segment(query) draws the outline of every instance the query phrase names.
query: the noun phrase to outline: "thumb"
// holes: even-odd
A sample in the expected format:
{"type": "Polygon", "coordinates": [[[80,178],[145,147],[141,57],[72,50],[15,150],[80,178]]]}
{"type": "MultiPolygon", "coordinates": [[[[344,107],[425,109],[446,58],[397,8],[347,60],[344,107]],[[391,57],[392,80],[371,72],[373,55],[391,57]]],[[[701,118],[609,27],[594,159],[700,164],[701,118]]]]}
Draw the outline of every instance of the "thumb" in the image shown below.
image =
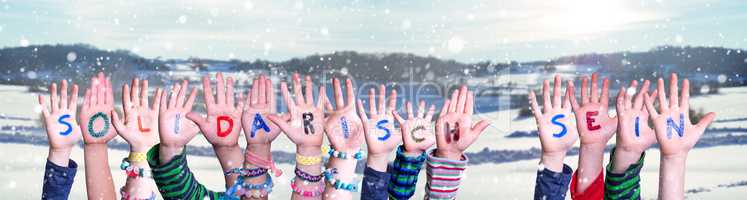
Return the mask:
{"type": "Polygon", "coordinates": [[[716,116],[717,115],[713,112],[709,112],[698,122],[696,126],[699,131],[698,130],[698,134],[703,134],[704,130],[713,122],[716,116]]]}
{"type": "Polygon", "coordinates": [[[121,135],[125,134],[126,130],[126,126],[125,126],[123,121],[119,116],[116,110],[114,109],[113,108],[111,112],[112,118],[112,123],[116,131],[119,135],[121,135]]]}
{"type": "Polygon", "coordinates": [[[485,120],[482,120],[480,121],[472,127],[471,132],[474,133],[479,136],[490,124],[489,122],[485,120]]]}
{"type": "Polygon", "coordinates": [[[289,133],[291,129],[290,126],[287,121],[282,118],[282,116],[278,116],[277,114],[271,114],[266,117],[270,120],[270,121],[278,125],[279,128],[285,133],[289,133]]]}
{"type": "Polygon", "coordinates": [[[189,112],[186,117],[190,120],[192,121],[199,126],[202,127],[205,122],[206,124],[207,118],[202,117],[200,113],[193,112],[189,112]]]}

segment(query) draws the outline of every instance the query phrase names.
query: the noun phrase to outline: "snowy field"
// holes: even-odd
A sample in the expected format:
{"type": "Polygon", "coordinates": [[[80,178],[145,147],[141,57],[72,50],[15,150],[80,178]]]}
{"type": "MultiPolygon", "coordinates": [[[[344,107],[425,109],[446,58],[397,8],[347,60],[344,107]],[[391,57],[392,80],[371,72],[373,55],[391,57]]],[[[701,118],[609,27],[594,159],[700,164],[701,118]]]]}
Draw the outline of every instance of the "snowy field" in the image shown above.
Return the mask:
{"type": "MultiPolygon", "coordinates": [[[[733,145],[692,150],[688,160],[686,190],[704,188],[710,191],[687,195],[689,199],[726,199],[730,197],[747,195],[747,186],[726,188],[717,185],[747,181],[747,159],[742,159],[747,152],[747,146],[733,145]]],[[[484,164],[469,167],[460,191],[460,199],[473,199],[499,196],[503,199],[531,199],[538,159],[494,165],[484,164]]],[[[47,153],[47,147],[22,144],[0,144],[0,157],[4,158],[0,162],[0,189],[7,199],[40,199],[42,178],[44,164],[47,153]]],[[[475,152],[485,148],[523,150],[541,146],[537,138],[504,138],[513,131],[530,131],[535,129],[534,122],[531,118],[513,121],[518,109],[482,114],[475,118],[492,120],[493,124],[468,151],[475,152]]],[[[4,105],[0,112],[0,126],[36,126],[37,115],[34,111],[36,96],[26,92],[26,87],[8,86],[0,86],[0,105],[4,105]]],[[[691,108],[717,112],[719,120],[747,118],[747,110],[744,106],[744,99],[747,99],[747,87],[740,88],[721,88],[721,94],[691,99],[691,108]]],[[[189,162],[198,179],[212,189],[222,188],[223,180],[218,163],[216,158],[189,156],[189,162]]],[[[647,199],[656,198],[658,179],[659,151],[650,149],[647,154],[642,180],[643,196],[647,199]]],[[[287,199],[290,194],[289,181],[293,166],[286,164],[278,166],[285,171],[285,177],[278,178],[271,199],[287,199]]],[[[123,185],[125,176],[118,168],[119,162],[128,152],[110,149],[109,160],[117,189],[123,185]]],[[[84,170],[81,165],[70,199],[85,199],[84,170]]],[[[285,136],[278,138],[273,145],[273,151],[293,152],[294,147],[285,136]]],[[[744,119],[713,123],[712,128],[743,128],[744,119]]],[[[82,149],[76,147],[71,158],[82,165],[82,149]]],[[[202,136],[197,136],[190,145],[207,146],[208,144],[202,136]]],[[[566,163],[575,168],[577,160],[576,155],[566,159],[566,163]]],[[[421,181],[418,187],[422,188],[425,174],[421,174],[421,181]]],[[[417,196],[422,196],[422,191],[418,190],[417,196]]]]}

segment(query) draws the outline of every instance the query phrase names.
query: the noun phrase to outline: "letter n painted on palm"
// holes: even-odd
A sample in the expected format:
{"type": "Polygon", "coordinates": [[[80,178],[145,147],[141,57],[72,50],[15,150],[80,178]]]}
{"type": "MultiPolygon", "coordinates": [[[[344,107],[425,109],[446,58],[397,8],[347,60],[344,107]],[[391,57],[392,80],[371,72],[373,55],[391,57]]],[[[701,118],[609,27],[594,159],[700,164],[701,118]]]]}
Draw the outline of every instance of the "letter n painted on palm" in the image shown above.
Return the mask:
{"type": "Polygon", "coordinates": [[[684,114],[681,113],[679,117],[679,127],[670,116],[669,118],[668,116],[667,123],[667,135],[668,139],[671,139],[672,135],[672,130],[674,130],[676,131],[678,136],[681,137],[683,137],[684,133],[684,114]]]}
{"type": "Polygon", "coordinates": [[[558,114],[552,117],[554,118],[551,119],[551,123],[560,127],[561,127],[561,131],[557,133],[553,133],[553,136],[557,138],[563,137],[563,136],[567,134],[567,126],[557,120],[561,119],[566,117],[565,116],[564,114],[558,114]]]}
{"type": "Polygon", "coordinates": [[[216,124],[217,126],[217,135],[220,137],[224,137],[228,136],[231,132],[233,128],[233,119],[228,116],[219,116],[218,115],[216,124]],[[224,120],[228,125],[228,127],[224,129],[223,129],[221,125],[224,120]]]}

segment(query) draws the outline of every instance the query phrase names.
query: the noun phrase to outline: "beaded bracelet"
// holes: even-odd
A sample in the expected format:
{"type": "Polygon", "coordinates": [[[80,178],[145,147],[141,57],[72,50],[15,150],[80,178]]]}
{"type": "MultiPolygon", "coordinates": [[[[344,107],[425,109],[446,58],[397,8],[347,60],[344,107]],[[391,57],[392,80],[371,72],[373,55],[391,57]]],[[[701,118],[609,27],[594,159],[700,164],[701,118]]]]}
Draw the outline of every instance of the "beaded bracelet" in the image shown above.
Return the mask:
{"type": "Polygon", "coordinates": [[[316,197],[321,195],[324,191],[324,189],[325,189],[323,184],[316,187],[311,190],[304,190],[297,186],[296,182],[295,184],[295,179],[291,179],[291,187],[293,192],[300,195],[304,197],[316,197]]]}
{"type": "Polygon", "coordinates": [[[251,178],[260,176],[266,174],[268,171],[268,169],[262,168],[234,168],[224,172],[225,176],[226,175],[236,174],[243,177],[247,177],[251,178]]]}
{"type": "Polygon", "coordinates": [[[134,163],[146,162],[147,156],[145,153],[137,152],[130,152],[128,159],[129,159],[129,162],[134,163]]]}
{"type": "Polygon", "coordinates": [[[132,165],[131,164],[128,160],[128,158],[123,158],[122,162],[120,165],[120,169],[125,171],[125,173],[128,177],[141,178],[148,178],[152,177],[150,171],[143,168],[132,165]]]}
{"type": "MultiPolygon", "coordinates": [[[[337,151],[332,148],[330,148],[328,152],[328,153],[330,157],[334,157],[342,159],[348,159],[348,154],[345,152],[337,151]]],[[[363,152],[359,150],[359,151],[354,154],[353,157],[353,158],[357,160],[361,160],[363,157],[363,152]]]]}
{"type": "Polygon", "coordinates": [[[297,164],[304,165],[314,165],[318,164],[322,161],[322,157],[320,156],[304,156],[297,154],[296,156],[296,160],[297,164]]]}
{"type": "Polygon", "coordinates": [[[295,172],[296,176],[300,178],[302,180],[309,182],[318,182],[322,180],[323,174],[317,175],[316,176],[314,175],[309,174],[297,168],[296,167],[295,172]]]}
{"type": "Polygon", "coordinates": [[[351,192],[357,192],[358,188],[356,185],[349,183],[345,183],[341,181],[338,179],[334,179],[334,175],[338,173],[336,168],[332,168],[324,171],[323,173],[325,177],[325,180],[331,184],[334,188],[339,190],[340,189],[345,190],[351,192]]]}
{"type": "Polygon", "coordinates": [[[126,192],[124,187],[120,188],[121,200],[156,200],[156,196],[155,192],[151,192],[151,193],[150,197],[146,198],[137,198],[131,197],[131,195],[130,194],[126,192]]]}
{"type": "Polygon", "coordinates": [[[239,177],[236,181],[233,186],[229,187],[226,192],[227,199],[240,199],[241,196],[245,196],[251,198],[261,198],[265,197],[272,192],[272,188],[274,185],[270,174],[266,174],[266,179],[264,183],[260,184],[254,184],[246,183],[244,177],[239,177]]]}

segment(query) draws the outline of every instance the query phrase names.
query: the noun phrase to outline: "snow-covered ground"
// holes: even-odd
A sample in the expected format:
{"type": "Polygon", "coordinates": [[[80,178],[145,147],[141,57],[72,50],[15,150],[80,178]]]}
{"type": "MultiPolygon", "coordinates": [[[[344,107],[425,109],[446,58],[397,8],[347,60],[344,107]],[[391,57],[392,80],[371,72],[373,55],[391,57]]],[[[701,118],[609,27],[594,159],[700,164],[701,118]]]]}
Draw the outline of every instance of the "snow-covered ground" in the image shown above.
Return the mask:
{"type": "MultiPolygon", "coordinates": [[[[716,185],[747,181],[747,159],[738,159],[747,153],[747,147],[742,145],[697,149],[692,151],[688,160],[686,189],[705,188],[712,191],[688,195],[690,199],[723,199],[740,195],[747,195],[746,187],[722,188],[716,185]]],[[[479,197],[496,197],[500,195],[501,199],[531,199],[538,160],[531,160],[494,165],[483,164],[469,167],[460,191],[460,199],[475,199],[479,197]]],[[[47,151],[47,147],[20,144],[0,144],[0,171],[0,193],[5,194],[7,199],[40,199],[43,169],[47,151]]],[[[531,138],[505,138],[506,135],[518,130],[530,131],[535,129],[534,120],[530,118],[514,121],[518,109],[476,115],[476,119],[489,119],[493,124],[468,151],[479,151],[484,148],[524,150],[533,147],[540,147],[539,139],[531,138]]],[[[27,87],[11,86],[0,86],[0,122],[0,126],[35,126],[39,114],[35,112],[36,96],[27,92],[27,87]]],[[[717,119],[736,119],[747,118],[747,110],[743,103],[747,96],[747,87],[739,88],[721,88],[721,94],[694,98],[691,101],[691,108],[717,112],[717,119]]],[[[200,181],[213,189],[222,188],[223,182],[217,160],[211,157],[199,157],[189,156],[190,166],[200,181]]],[[[657,192],[659,154],[657,150],[647,151],[646,163],[642,175],[643,196],[649,199],[655,197],[657,192]]],[[[288,177],[279,178],[271,199],[286,199],[290,193],[288,184],[289,176],[293,166],[286,164],[279,165],[288,177]]],[[[127,152],[111,150],[109,157],[117,189],[124,183],[124,174],[117,170],[119,163],[127,152]]],[[[85,199],[84,172],[81,165],[70,199],[85,199]]],[[[281,136],[273,143],[274,151],[293,152],[294,146],[286,137],[281,136]]],[[[729,122],[719,122],[712,124],[711,128],[742,128],[745,120],[733,120],[729,122]]],[[[190,145],[209,146],[204,137],[197,136],[190,145]]],[[[76,148],[73,153],[72,158],[82,164],[82,149],[76,148]]],[[[577,157],[573,156],[565,161],[575,169],[577,157]]],[[[418,187],[422,188],[423,173],[418,187]]],[[[418,191],[417,195],[422,197],[422,192],[418,191]]]]}

